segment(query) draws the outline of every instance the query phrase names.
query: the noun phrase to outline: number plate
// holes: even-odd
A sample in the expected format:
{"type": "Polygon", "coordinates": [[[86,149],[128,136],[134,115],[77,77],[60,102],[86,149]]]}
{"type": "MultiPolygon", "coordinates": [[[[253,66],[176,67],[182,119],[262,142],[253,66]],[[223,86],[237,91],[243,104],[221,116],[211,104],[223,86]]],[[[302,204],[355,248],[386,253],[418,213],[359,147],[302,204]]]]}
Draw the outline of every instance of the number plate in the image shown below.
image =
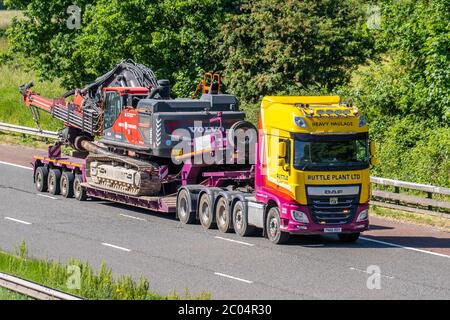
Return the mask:
{"type": "Polygon", "coordinates": [[[324,228],[324,232],[327,233],[338,233],[342,232],[342,228],[324,228]]]}

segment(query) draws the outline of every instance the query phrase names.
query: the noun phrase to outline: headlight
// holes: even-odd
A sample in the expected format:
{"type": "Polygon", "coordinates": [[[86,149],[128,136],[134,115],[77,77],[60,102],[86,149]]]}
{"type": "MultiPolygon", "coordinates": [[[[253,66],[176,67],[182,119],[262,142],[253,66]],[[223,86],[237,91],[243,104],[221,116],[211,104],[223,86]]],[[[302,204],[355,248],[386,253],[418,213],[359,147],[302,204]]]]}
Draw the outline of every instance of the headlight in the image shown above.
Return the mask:
{"type": "Polygon", "coordinates": [[[309,223],[309,220],[306,214],[303,212],[295,210],[291,210],[291,215],[294,220],[298,222],[307,223],[309,223]]]}
{"type": "Polygon", "coordinates": [[[368,209],[361,211],[359,214],[358,219],[357,217],[357,222],[359,222],[364,221],[368,219],[368,216],[369,210],[368,209]]]}

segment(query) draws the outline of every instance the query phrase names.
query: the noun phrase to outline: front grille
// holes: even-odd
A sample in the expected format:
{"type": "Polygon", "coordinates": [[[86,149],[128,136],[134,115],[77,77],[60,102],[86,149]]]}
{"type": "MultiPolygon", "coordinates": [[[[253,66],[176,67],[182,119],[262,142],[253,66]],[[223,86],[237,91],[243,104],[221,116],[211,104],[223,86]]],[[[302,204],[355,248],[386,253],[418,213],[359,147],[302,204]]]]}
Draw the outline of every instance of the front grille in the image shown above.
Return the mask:
{"type": "Polygon", "coordinates": [[[359,195],[353,195],[349,196],[340,196],[336,197],[330,196],[308,196],[308,205],[314,222],[320,224],[343,224],[351,222],[354,217],[355,216],[359,200],[359,195]],[[329,202],[331,198],[333,201],[329,202]]]}

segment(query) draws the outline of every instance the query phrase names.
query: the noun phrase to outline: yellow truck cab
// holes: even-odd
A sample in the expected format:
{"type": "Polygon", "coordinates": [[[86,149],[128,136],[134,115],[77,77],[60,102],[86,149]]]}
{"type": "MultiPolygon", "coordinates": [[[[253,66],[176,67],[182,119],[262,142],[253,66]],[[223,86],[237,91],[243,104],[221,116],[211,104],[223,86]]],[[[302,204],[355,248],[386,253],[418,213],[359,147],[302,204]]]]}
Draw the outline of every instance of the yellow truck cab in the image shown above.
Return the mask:
{"type": "Polygon", "coordinates": [[[370,196],[370,164],[375,162],[373,145],[369,144],[368,127],[365,116],[354,106],[341,104],[339,96],[268,96],[262,100],[259,124],[259,140],[255,178],[256,201],[264,204],[266,208],[265,227],[269,239],[276,243],[285,242],[291,233],[313,234],[334,233],[343,241],[355,241],[359,236],[360,232],[368,229],[368,204],[370,196]]]}

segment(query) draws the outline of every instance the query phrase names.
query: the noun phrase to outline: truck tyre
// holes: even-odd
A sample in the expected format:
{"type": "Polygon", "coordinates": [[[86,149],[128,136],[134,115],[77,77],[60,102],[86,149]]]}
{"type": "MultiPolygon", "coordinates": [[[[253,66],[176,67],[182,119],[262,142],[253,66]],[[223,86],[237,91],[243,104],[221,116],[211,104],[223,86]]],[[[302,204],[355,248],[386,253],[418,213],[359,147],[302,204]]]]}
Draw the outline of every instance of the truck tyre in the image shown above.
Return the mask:
{"type": "Polygon", "coordinates": [[[279,210],[276,206],[269,209],[266,220],[266,227],[268,239],[275,244],[282,244],[286,243],[289,239],[289,233],[281,231],[280,225],[281,227],[279,210]]]}
{"type": "Polygon", "coordinates": [[[248,226],[248,215],[243,203],[239,200],[234,204],[233,209],[233,223],[234,229],[237,234],[242,237],[245,237],[250,235],[254,233],[256,227],[252,226],[248,226]]]}
{"type": "Polygon", "coordinates": [[[232,231],[232,218],[230,213],[229,206],[227,199],[224,197],[220,197],[218,201],[217,202],[215,210],[216,222],[219,230],[223,233],[228,233],[232,231]]]}
{"type": "Polygon", "coordinates": [[[48,168],[44,166],[41,166],[36,169],[35,174],[35,185],[38,192],[46,192],[48,189],[48,168]]]}
{"type": "Polygon", "coordinates": [[[358,239],[360,235],[360,233],[358,232],[356,233],[344,233],[338,234],[338,237],[341,242],[351,243],[352,242],[356,242],[358,239]]]}
{"type": "Polygon", "coordinates": [[[186,189],[182,189],[179,193],[177,199],[177,215],[180,221],[184,224],[193,224],[195,221],[195,214],[191,212],[191,199],[189,193],[186,189]]]}
{"type": "Polygon", "coordinates": [[[63,196],[67,198],[69,198],[73,197],[74,193],[74,176],[73,172],[67,171],[66,171],[62,173],[60,187],[62,197],[63,196]]]}
{"type": "Polygon", "coordinates": [[[83,181],[82,175],[80,174],[76,174],[74,178],[73,187],[74,192],[74,196],[77,200],[81,201],[85,201],[87,199],[86,192],[85,188],[81,185],[83,181]]]}
{"type": "Polygon", "coordinates": [[[206,229],[212,229],[214,226],[214,218],[213,211],[211,203],[211,198],[208,194],[204,193],[205,194],[202,194],[199,201],[198,212],[199,219],[202,226],[206,229]]]}
{"type": "Polygon", "coordinates": [[[49,170],[48,181],[48,189],[49,193],[53,195],[57,195],[60,194],[60,189],[61,171],[58,169],[51,169],[49,170]]]}

